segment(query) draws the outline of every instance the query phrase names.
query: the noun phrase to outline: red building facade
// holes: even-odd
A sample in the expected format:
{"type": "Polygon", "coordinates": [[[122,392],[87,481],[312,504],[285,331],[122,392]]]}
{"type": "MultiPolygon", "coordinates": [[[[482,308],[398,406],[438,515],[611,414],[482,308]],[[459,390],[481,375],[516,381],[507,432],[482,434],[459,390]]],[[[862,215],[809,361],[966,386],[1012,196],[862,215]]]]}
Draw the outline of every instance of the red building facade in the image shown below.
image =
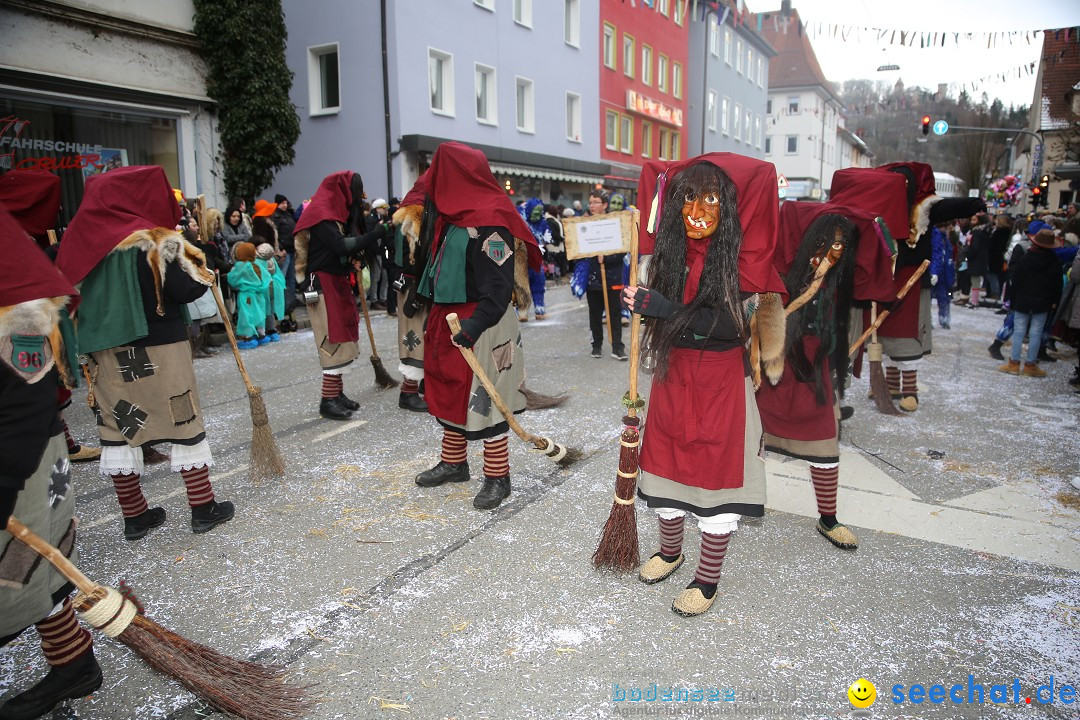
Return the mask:
{"type": "Polygon", "coordinates": [[[649,159],[674,160],[685,158],[688,85],[689,3],[685,0],[600,0],[600,117],[601,159],[612,166],[606,181],[608,187],[623,192],[636,190],[641,164],[649,159]]]}

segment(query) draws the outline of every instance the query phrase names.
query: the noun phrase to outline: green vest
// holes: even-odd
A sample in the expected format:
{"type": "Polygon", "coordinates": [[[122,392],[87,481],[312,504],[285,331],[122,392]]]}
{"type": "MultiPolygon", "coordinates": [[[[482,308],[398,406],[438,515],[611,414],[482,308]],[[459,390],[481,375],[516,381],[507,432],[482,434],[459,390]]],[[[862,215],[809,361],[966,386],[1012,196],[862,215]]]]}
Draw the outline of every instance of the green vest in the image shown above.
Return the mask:
{"type": "Polygon", "coordinates": [[[429,259],[421,275],[418,292],[422,296],[431,298],[436,304],[453,304],[467,302],[466,287],[466,265],[468,245],[470,238],[467,229],[450,225],[437,253],[429,259]]]}

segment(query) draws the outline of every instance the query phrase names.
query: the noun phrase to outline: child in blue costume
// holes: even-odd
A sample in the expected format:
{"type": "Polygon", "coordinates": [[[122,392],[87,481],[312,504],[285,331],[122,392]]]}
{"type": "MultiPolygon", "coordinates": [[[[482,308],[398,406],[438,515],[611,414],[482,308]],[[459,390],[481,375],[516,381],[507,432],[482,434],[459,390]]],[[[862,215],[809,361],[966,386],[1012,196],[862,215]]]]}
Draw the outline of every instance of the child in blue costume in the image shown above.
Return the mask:
{"type": "MultiPolygon", "coordinates": [[[[552,242],[550,230],[544,216],[544,203],[538,198],[531,198],[522,206],[518,209],[542,251],[546,246],[552,242]]],[[[545,299],[546,280],[543,269],[535,270],[530,267],[528,274],[536,321],[545,320],[546,312],[545,299]]],[[[519,320],[523,322],[528,318],[519,315],[519,320]]]]}
{"type": "Polygon", "coordinates": [[[266,299],[266,318],[265,323],[266,337],[269,342],[276,342],[280,340],[280,336],[277,330],[277,323],[284,319],[285,313],[285,277],[276,260],[273,246],[268,243],[262,243],[257,248],[257,266],[266,271],[269,281],[266,299]]]}
{"type": "Polygon", "coordinates": [[[242,241],[235,246],[236,262],[227,277],[230,286],[236,290],[237,324],[238,347],[242,349],[251,349],[270,341],[265,337],[266,310],[268,291],[270,282],[269,273],[259,267],[255,245],[242,241]]]}

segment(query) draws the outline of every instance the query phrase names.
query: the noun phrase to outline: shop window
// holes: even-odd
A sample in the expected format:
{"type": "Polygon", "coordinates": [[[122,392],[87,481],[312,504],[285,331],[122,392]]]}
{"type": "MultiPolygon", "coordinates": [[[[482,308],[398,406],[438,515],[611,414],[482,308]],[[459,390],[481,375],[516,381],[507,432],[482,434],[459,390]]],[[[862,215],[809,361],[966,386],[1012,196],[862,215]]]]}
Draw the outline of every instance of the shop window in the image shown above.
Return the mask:
{"type": "Polygon", "coordinates": [[[340,107],[339,63],[338,43],[308,48],[309,115],[314,116],[339,113],[340,107]]]}

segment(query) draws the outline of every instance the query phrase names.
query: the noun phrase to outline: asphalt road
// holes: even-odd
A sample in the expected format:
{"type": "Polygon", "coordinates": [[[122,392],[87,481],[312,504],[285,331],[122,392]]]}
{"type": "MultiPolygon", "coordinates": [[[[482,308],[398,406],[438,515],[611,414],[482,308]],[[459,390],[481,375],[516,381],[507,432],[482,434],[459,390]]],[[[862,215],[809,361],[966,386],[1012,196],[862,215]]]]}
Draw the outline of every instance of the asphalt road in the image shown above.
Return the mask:
{"type": "MultiPolygon", "coordinates": [[[[181,480],[165,466],[149,467],[143,482],[149,500],[168,509],[167,524],[137,543],[126,542],[112,486],[93,465],[77,467],[83,572],[102,583],[134,585],[152,618],[182,634],[236,656],[284,664],[295,682],[314,683],[315,718],[557,718],[684,717],[836,718],[854,713],[846,688],[861,677],[877,685],[877,699],[864,716],[891,718],[1076,718],[1078,705],[1063,703],[1060,686],[1080,683],[1080,494],[1067,481],[1080,474],[1079,400],[1066,383],[1077,355],[1064,355],[1042,380],[1001,375],[984,349],[1001,318],[989,311],[954,308],[952,330],[934,332],[934,350],[920,374],[922,407],[913,416],[881,417],[866,396],[866,377],[848,391],[857,414],[843,428],[839,517],[861,537],[856,553],[839,551],[814,532],[815,507],[806,464],[769,458],[769,510],[764,519],[745,523],[731,542],[714,608],[700,618],[684,619],[669,610],[672,598],[693,576],[699,535],[688,522],[686,564],[672,579],[654,586],[594,570],[589,559],[611,504],[628,363],[589,357],[587,313],[565,286],[548,290],[548,320],[522,325],[530,389],[571,394],[564,407],[522,415],[524,427],[586,451],[585,459],[564,471],[511,437],[512,496],[498,511],[478,512],[470,504],[480,482],[429,489],[416,488],[412,477],[437,461],[440,433],[431,417],[397,410],[397,391],[376,389],[364,357],[345,378],[345,391],[362,404],[355,420],[338,423],[318,418],[319,374],[311,332],[301,331],[243,355],[254,381],[261,385],[276,438],[290,468],[285,480],[253,485],[246,474],[251,430],[247,396],[230,354],[196,362],[219,496],[237,503],[237,518],[205,535],[192,535],[181,480]],[[914,703],[907,693],[913,685],[944,685],[945,701],[914,703]],[[984,704],[968,703],[969,678],[985,688],[984,704]],[[1040,704],[1037,691],[1053,678],[1055,702],[1040,704]],[[991,702],[993,685],[1008,685],[1007,702],[991,702]]],[[[126,646],[95,637],[106,683],[96,695],[57,708],[53,718],[201,718],[209,713],[189,692],[149,670],[126,646]]],[[[46,672],[32,631],[0,653],[0,694],[21,690],[46,672]]],[[[382,357],[393,374],[396,321],[378,312],[372,321],[382,357]]],[[[87,441],[96,433],[81,390],[67,416],[76,436],[87,441]]],[[[643,558],[657,549],[656,521],[649,511],[638,509],[643,558]]],[[[479,447],[469,448],[474,479],[481,475],[479,447]]]]}

